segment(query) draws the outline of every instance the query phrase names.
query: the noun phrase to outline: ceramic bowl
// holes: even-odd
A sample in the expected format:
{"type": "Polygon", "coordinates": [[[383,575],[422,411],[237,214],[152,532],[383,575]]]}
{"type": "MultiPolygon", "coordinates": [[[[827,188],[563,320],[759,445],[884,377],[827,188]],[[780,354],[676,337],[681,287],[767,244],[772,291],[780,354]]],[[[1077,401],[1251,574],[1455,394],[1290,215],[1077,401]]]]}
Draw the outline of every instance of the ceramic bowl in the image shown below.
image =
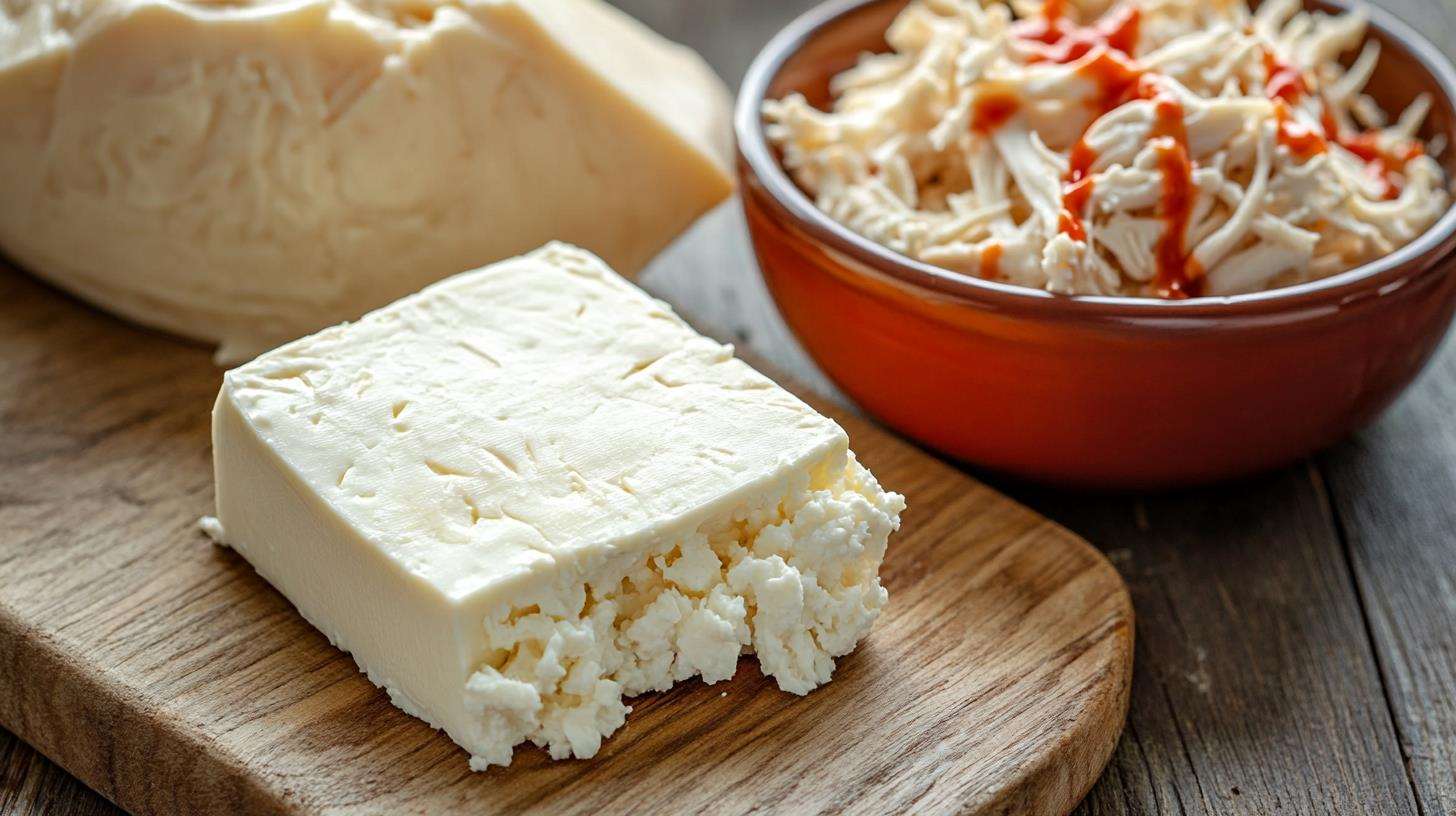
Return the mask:
{"type": "MultiPolygon", "coordinates": [[[[821,368],[859,405],[892,427],[946,454],[986,468],[1044,482],[1110,488],[1156,488],[1218,480],[1286,464],[1327,445],[1376,418],[1419,373],[1447,330],[1456,300],[1456,211],[1447,212],[1424,236],[1386,257],[1330,278],[1262,293],[1182,300],[1066,296],[969,277],[913,260],[849,231],[820,211],[792,181],[765,137],[761,103],[797,90],[821,107],[829,100],[828,79],[853,64],[859,52],[887,50],[882,34],[905,0],[835,0],[801,17],[773,39],[751,66],[737,106],[738,168],[747,220],[764,278],[786,321],[821,368]]],[[[1432,44],[1388,14],[1372,7],[1369,32],[1384,48],[1369,90],[1388,110],[1400,110],[1423,90],[1435,96],[1423,138],[1442,134],[1456,146],[1456,71],[1432,44]]],[[[1441,157],[1448,177],[1456,178],[1451,147],[1441,157]]],[[[1310,7],[1341,11],[1342,6],[1320,1],[1310,7]]]]}

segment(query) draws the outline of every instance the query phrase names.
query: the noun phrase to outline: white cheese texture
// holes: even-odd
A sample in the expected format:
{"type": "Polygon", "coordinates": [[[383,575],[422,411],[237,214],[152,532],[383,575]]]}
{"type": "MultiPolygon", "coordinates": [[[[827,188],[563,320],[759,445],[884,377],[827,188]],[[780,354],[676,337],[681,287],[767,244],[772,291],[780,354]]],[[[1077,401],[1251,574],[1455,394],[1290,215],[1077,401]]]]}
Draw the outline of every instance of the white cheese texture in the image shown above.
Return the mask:
{"type": "Polygon", "coordinates": [[[447,276],[516,255],[559,238],[585,247],[632,275],[694,219],[729,194],[729,96],[703,60],[598,0],[20,0],[0,4],[0,246],[28,269],[103,307],[144,324],[219,344],[219,360],[230,363],[386,304],[447,276]]]}
{"type": "Polygon", "coordinates": [[[509,763],[516,744],[532,741],[556,758],[593,756],[630,711],[622,699],[697,676],[711,684],[733,676],[740,656],[751,652],[784,691],[802,694],[829,680],[835,663],[864,637],[887,599],[877,573],[904,504],[856,461],[842,429],[690,327],[584,250],[554,243],[527,256],[445,280],[361,319],[290,343],[226,374],[213,416],[218,519],[207,527],[247,559],[405,710],[444,730],[471,754],[473,768],[509,763]]]}

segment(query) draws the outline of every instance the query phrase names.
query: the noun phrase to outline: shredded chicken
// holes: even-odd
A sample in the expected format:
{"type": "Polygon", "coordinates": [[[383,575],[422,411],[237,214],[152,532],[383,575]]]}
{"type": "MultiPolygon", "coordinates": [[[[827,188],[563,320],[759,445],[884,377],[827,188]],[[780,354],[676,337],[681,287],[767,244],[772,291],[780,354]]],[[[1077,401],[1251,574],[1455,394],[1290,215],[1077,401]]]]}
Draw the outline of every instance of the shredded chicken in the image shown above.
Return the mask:
{"type": "Polygon", "coordinates": [[[794,177],[828,215],[863,235],[905,255],[959,272],[1062,293],[1183,297],[1258,291],[1325,277],[1380,257],[1417,237],[1450,205],[1443,172],[1417,136],[1432,100],[1422,95],[1392,122],[1363,90],[1379,59],[1378,42],[1364,40],[1367,13],[1360,9],[1338,16],[1304,12],[1297,0],[1266,0],[1255,13],[1241,0],[1128,0],[1112,5],[1097,0],[995,3],[973,0],[914,0],[888,28],[889,53],[867,55],[831,81],[832,108],[821,111],[799,94],[764,103],[768,133],[794,177]],[[1337,59],[1358,49],[1347,69],[1337,59]]]}

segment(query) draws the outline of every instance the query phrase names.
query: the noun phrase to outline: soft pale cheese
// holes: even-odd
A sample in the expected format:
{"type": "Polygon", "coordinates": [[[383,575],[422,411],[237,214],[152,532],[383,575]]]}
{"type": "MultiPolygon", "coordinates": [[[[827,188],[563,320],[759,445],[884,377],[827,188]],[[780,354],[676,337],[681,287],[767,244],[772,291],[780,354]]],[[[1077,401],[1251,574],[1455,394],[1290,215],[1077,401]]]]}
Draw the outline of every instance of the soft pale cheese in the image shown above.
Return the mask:
{"type": "Polygon", "coordinates": [[[25,0],[0,6],[0,248],[23,266],[132,320],[221,344],[219,358],[231,362],[388,303],[438,279],[563,239],[585,246],[628,274],[636,271],[694,218],[728,195],[728,94],[703,61],[598,0],[25,0]]]}
{"type": "Polygon", "coordinates": [[[591,757],[629,711],[621,699],[698,675],[710,684],[732,676],[740,655],[751,651],[783,690],[803,694],[830,679],[834,658],[854,649],[887,599],[877,572],[904,503],[854,460],[843,430],[711,341],[582,250],[556,243],[528,256],[448,279],[364,318],[296,341],[227,373],[213,414],[218,520],[211,530],[242,554],[406,710],[447,731],[478,767],[509,763],[514,745],[530,739],[557,757],[591,757]]]}

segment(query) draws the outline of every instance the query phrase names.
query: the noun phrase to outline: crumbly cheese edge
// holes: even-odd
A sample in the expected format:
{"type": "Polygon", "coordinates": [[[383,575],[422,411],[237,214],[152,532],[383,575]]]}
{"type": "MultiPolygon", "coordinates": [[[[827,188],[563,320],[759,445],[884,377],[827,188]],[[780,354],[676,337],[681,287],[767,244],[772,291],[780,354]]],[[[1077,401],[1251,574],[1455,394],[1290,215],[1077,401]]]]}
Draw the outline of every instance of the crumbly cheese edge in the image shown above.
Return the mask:
{"type": "Polygon", "coordinates": [[[604,739],[621,727],[631,709],[622,698],[668,687],[697,676],[710,685],[734,676],[740,655],[756,654],[762,671],[786,691],[803,695],[831,679],[835,658],[851,652],[867,633],[889,597],[878,576],[889,536],[898,526],[904,498],[884,491],[852,454],[792,477],[785,492],[741,506],[675,540],[667,540],[633,556],[607,560],[589,575],[564,575],[493,609],[484,622],[488,652],[463,689],[473,731],[466,745],[475,771],[510,763],[515,746],[528,741],[546,749],[554,759],[594,757],[604,739]]]}

